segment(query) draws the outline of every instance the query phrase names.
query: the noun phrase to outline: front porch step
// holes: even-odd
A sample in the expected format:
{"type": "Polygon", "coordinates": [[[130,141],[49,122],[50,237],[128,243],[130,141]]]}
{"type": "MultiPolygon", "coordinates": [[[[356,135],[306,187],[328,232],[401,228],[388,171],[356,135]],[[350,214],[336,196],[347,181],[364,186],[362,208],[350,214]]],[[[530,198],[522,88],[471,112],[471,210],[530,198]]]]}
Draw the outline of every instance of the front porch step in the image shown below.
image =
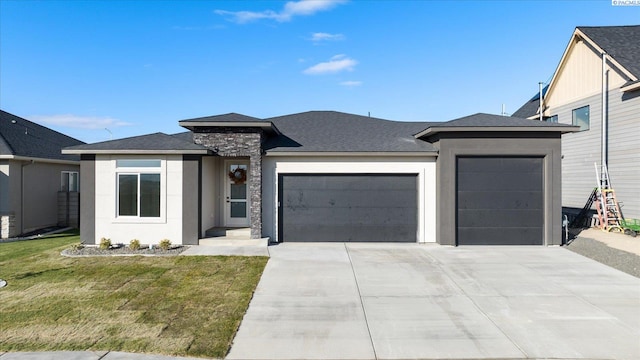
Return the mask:
{"type": "Polygon", "coordinates": [[[250,228],[242,228],[220,227],[215,227],[205,231],[205,237],[208,238],[220,237],[249,239],[251,234],[250,228]]]}
{"type": "Polygon", "coordinates": [[[249,236],[244,238],[240,238],[236,236],[221,236],[217,237],[213,237],[209,238],[199,239],[199,245],[202,246],[262,246],[267,247],[269,243],[269,238],[255,239],[250,239],[249,236]]]}

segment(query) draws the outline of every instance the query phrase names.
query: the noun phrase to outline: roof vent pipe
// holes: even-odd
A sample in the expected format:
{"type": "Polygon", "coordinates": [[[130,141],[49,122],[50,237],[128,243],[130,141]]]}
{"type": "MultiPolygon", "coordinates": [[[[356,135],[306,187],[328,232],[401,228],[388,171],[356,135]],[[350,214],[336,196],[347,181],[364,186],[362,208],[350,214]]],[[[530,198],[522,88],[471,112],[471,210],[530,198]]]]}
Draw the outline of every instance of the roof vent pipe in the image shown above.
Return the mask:
{"type": "Polygon", "coordinates": [[[539,82],[539,120],[543,122],[543,82],[539,82]]]}

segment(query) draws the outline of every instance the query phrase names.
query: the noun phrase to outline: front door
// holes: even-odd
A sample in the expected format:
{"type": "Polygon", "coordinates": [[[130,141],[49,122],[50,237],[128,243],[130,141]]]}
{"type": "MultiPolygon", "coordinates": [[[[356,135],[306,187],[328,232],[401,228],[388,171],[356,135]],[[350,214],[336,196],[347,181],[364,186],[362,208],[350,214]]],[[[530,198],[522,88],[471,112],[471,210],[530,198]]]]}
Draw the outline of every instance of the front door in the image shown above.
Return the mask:
{"type": "Polygon", "coordinates": [[[248,179],[249,161],[225,161],[225,226],[234,227],[245,227],[249,226],[249,211],[250,203],[248,197],[248,179]]]}

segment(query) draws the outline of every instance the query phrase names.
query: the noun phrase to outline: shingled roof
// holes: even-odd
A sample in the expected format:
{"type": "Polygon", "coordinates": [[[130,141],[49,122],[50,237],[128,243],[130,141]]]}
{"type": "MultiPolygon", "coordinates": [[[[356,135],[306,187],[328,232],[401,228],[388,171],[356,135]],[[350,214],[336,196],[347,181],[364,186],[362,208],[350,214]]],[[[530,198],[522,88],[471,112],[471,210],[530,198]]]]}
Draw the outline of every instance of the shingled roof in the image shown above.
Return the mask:
{"type": "Polygon", "coordinates": [[[63,155],[61,152],[62,148],[76,145],[85,144],[83,142],[43,126],[4,111],[0,110],[0,157],[19,157],[43,159],[55,160],[78,161],[79,157],[71,155],[63,155]]]}
{"type": "Polygon", "coordinates": [[[69,154],[206,154],[210,152],[203,146],[194,143],[188,140],[190,136],[184,133],[169,135],[160,132],[156,133],[90,144],[75,146],[64,149],[62,153],[69,154]]]}
{"type": "Polygon", "coordinates": [[[445,122],[435,123],[426,129],[416,134],[415,137],[418,138],[425,136],[429,136],[441,132],[479,131],[502,132],[525,131],[558,132],[565,133],[575,131],[579,129],[579,127],[558,123],[554,123],[523,118],[482,113],[478,113],[471,115],[445,122]]]}
{"type": "Polygon", "coordinates": [[[411,135],[431,125],[427,122],[401,122],[331,111],[312,111],[266,119],[275,125],[282,135],[270,138],[264,146],[268,153],[295,152],[316,152],[320,153],[337,152],[405,152],[436,153],[436,149],[430,144],[416,139],[411,135]]]}
{"type": "Polygon", "coordinates": [[[640,78],[640,25],[632,26],[609,26],[593,27],[581,26],[577,28],[602,48],[605,52],[616,60],[621,65],[638,78],[640,78]]]}

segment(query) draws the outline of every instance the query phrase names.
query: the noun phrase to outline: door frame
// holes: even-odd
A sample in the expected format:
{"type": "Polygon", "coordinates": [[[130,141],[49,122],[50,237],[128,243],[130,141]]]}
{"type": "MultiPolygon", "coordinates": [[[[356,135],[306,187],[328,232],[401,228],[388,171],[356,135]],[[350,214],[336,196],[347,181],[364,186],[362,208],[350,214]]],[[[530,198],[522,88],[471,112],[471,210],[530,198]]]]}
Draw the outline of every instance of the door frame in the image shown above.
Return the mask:
{"type": "Polygon", "coordinates": [[[222,173],[223,179],[223,195],[222,199],[223,213],[223,223],[225,227],[249,227],[251,222],[250,223],[251,210],[250,212],[251,204],[251,200],[249,186],[251,179],[249,175],[250,173],[250,163],[249,159],[224,159],[224,170],[222,173]],[[231,164],[239,164],[247,166],[247,179],[245,183],[247,187],[246,196],[246,222],[234,222],[230,216],[230,187],[231,181],[228,175],[228,169],[231,164]]]}

